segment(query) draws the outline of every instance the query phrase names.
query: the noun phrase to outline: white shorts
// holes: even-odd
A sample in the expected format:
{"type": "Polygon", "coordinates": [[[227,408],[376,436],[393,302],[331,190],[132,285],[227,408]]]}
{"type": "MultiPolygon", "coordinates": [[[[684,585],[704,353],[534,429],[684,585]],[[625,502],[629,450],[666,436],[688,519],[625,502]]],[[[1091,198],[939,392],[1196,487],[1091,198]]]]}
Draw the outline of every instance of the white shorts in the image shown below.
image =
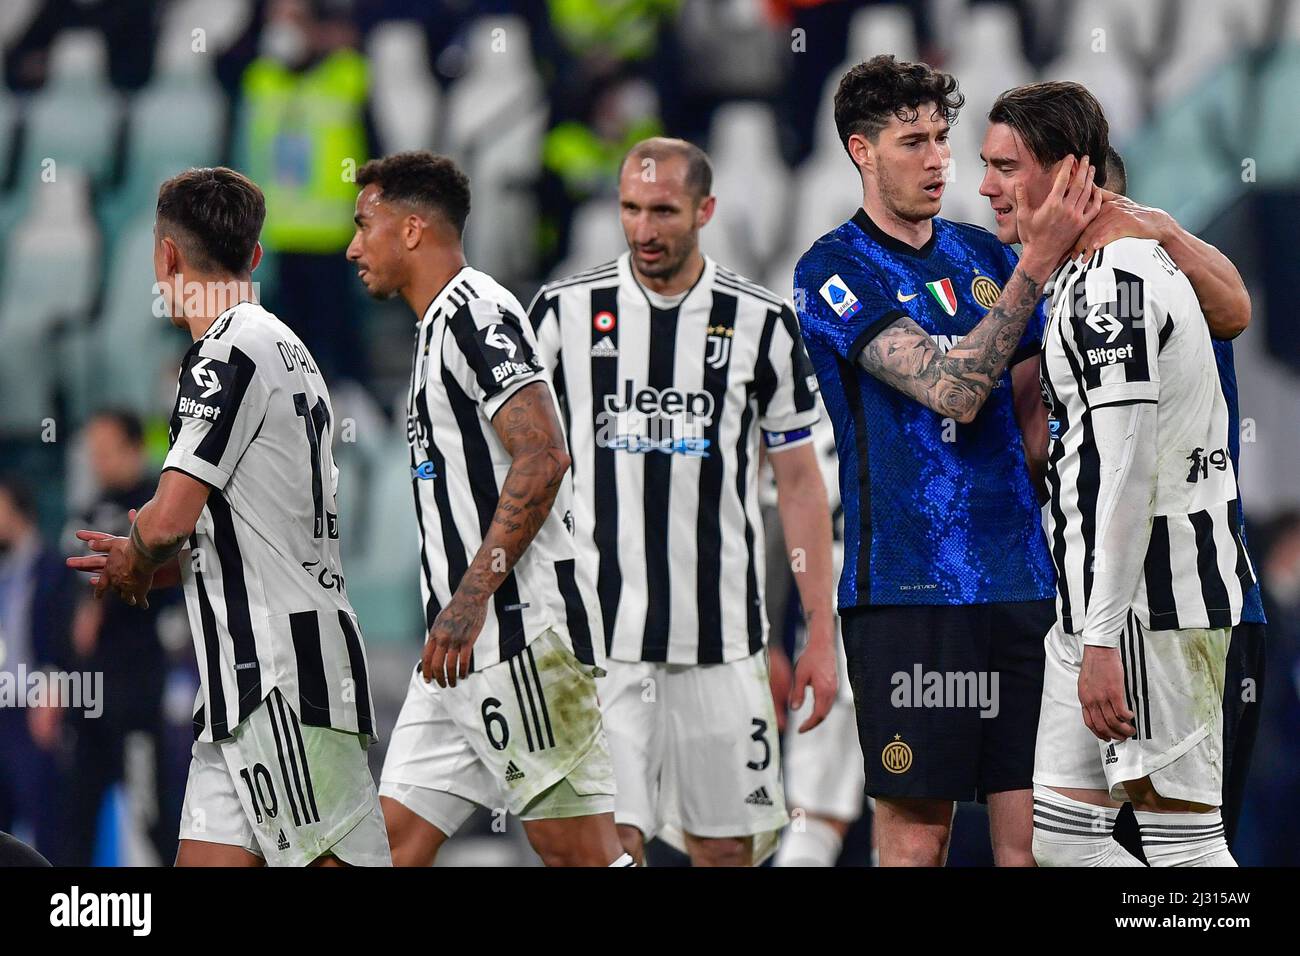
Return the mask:
{"type": "Polygon", "coordinates": [[[798,727],[811,715],[814,705],[813,694],[809,690],[801,707],[788,718],[783,756],[786,798],[792,814],[802,813],[850,822],[861,816],[865,794],[865,776],[852,691],[842,644],[837,639],[838,675],[838,692],[834,705],[822,723],[807,733],[798,733],[798,727]]]}
{"type": "Polygon", "coordinates": [[[354,733],[301,724],[290,703],[275,689],[235,731],[233,737],[219,743],[195,741],[182,810],[179,838],[238,846],[264,859],[269,866],[305,866],[327,853],[353,866],[391,866],[391,860],[385,825],[366,758],[364,737],[354,733]]]}
{"type": "Polygon", "coordinates": [[[637,827],[647,840],[657,835],[684,852],[684,833],[702,837],[754,837],[754,865],[762,862],[775,848],[780,831],[788,821],[781,775],[780,748],[768,675],[766,650],[728,664],[686,665],[608,660],[608,675],[597,682],[619,786],[615,812],[616,822],[637,827]]]}
{"type": "Polygon", "coordinates": [[[563,779],[585,800],[585,805],[547,816],[604,814],[613,810],[614,774],[600,716],[592,668],[578,661],[567,642],[553,630],[547,630],[516,656],[469,675],[452,688],[425,681],[417,666],[390,741],[381,775],[380,794],[398,801],[450,836],[466,820],[474,805],[510,812],[531,819],[527,808],[563,779]]]}
{"type": "Polygon", "coordinates": [[[1136,715],[1137,736],[1117,743],[1098,740],[1084,724],[1077,689],[1083,648],[1080,636],[1064,634],[1058,624],[1047,636],[1045,678],[1036,744],[1034,783],[1050,787],[1107,790],[1115,800],[1128,800],[1123,782],[1150,776],[1155,791],[1162,797],[1220,806],[1222,789],[1222,697],[1230,629],[1149,631],[1131,619],[1121,640],[1127,703],[1136,715]]]}

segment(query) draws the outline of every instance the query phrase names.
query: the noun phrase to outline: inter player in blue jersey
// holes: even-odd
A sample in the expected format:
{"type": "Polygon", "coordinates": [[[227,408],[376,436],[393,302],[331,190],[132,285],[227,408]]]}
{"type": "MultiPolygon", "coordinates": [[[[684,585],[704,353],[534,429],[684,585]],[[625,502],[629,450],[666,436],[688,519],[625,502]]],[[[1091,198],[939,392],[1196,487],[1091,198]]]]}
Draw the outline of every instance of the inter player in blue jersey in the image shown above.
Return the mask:
{"type": "Polygon", "coordinates": [[[1043,285],[1102,202],[1087,159],[1062,163],[1053,193],[1023,225],[1021,259],[984,229],[937,218],[950,157],[947,132],[962,102],[954,77],[883,55],[850,69],[835,95],[835,118],[841,139],[863,182],[863,206],[850,220],[817,241],[796,266],[795,293],[805,339],[836,435],[846,535],[839,604],[870,794],[877,799],[877,832],[881,865],[941,865],[946,857],[955,800],[988,799],[995,860],[1001,865],[1032,865],[1031,791],[1034,744],[1043,671],[1043,638],[1054,622],[1054,578],[1016,419],[1041,404],[1036,365],[1043,285]]]}

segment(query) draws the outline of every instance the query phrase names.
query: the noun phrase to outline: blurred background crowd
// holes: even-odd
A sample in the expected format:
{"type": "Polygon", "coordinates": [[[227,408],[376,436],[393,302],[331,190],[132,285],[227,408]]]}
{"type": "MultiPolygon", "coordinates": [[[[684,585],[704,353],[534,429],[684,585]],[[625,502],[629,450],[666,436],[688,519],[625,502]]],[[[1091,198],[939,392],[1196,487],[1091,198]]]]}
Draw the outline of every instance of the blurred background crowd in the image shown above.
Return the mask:
{"type": "MultiPolygon", "coordinates": [[[[128,510],[149,498],[164,451],[178,359],[189,342],[162,314],[152,283],[152,216],[158,182],[189,166],[231,164],[260,183],[268,199],[260,298],[305,340],[329,382],[342,427],[336,444],[348,589],[371,648],[377,704],[390,727],[422,634],[403,427],[392,412],[409,374],[410,318],[401,305],[369,302],[342,254],[352,234],[355,169],[369,157],[421,147],[452,155],[468,172],[474,193],[466,253],[526,301],[543,280],[607,261],[623,251],[614,175],[627,146],[657,132],[693,139],[712,155],[719,212],[701,238],[706,253],[788,297],[797,256],[860,204],[860,183],[835,134],[830,98],[845,68],[881,51],[930,62],[956,74],[968,99],[952,135],[954,168],[942,215],[989,226],[978,155],[986,111],[1001,90],[1040,78],[1084,82],[1104,104],[1137,201],[1161,207],[1232,257],[1252,289],[1255,323],[1236,345],[1243,421],[1241,486],[1270,621],[1263,724],[1236,856],[1244,864],[1300,864],[1300,523],[1300,344],[1291,304],[1300,282],[1300,128],[1292,103],[1300,82],[1300,0],[894,0],[4,0],[0,15],[0,673],[47,667],[104,674],[104,715],[92,721],[70,709],[0,707],[0,829],[19,833],[57,863],[163,863],[174,855],[196,677],[180,595],[163,595],[147,613],[93,602],[61,565],[76,526],[124,533],[128,510]]],[[[452,842],[441,861],[510,863],[527,859],[517,826],[502,839],[483,821],[484,836],[452,842]]],[[[952,863],[989,863],[985,824],[974,806],[959,814],[952,863]]],[[[843,863],[864,862],[864,840],[849,840],[843,863]]]]}

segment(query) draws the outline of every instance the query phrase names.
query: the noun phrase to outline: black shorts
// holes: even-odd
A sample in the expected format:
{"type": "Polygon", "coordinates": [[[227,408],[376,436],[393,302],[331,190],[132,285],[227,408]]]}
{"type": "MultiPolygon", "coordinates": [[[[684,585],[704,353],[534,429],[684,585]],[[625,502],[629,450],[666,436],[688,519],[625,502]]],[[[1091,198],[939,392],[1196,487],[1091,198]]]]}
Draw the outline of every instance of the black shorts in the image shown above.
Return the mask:
{"type": "Polygon", "coordinates": [[[1031,788],[1037,727],[1044,675],[1044,639],[1056,620],[1055,601],[1043,601],[970,605],[875,606],[845,610],[840,617],[866,772],[866,792],[875,797],[928,798],[958,801],[985,800],[988,793],[1031,788]]]}

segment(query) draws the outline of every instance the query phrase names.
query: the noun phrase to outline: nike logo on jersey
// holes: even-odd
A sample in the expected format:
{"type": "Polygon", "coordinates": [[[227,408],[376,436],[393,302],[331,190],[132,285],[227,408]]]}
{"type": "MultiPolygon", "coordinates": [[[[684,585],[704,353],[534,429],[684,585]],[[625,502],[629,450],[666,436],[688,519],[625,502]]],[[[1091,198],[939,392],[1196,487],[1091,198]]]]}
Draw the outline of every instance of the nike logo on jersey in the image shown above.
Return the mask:
{"type": "Polygon", "coordinates": [[[896,293],[898,302],[905,303],[915,298],[920,293],[912,293],[905,296],[900,289],[896,293]]]}

